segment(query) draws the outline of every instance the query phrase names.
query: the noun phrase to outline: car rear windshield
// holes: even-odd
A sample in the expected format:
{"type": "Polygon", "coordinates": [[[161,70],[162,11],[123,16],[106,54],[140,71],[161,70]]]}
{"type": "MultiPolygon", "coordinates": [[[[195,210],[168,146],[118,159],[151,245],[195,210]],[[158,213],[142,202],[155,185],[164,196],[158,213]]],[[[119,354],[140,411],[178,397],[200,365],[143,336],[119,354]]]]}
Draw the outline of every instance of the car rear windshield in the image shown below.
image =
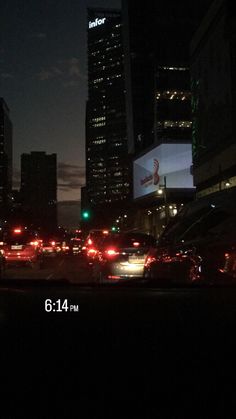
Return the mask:
{"type": "Polygon", "coordinates": [[[8,245],[25,245],[29,243],[34,240],[35,240],[35,238],[31,236],[27,235],[21,235],[19,236],[10,236],[5,239],[7,240],[5,240],[8,245]]]}
{"type": "Polygon", "coordinates": [[[153,236],[149,235],[141,234],[136,234],[138,233],[134,234],[127,234],[108,237],[103,241],[103,247],[109,246],[113,246],[125,248],[129,248],[134,247],[136,242],[138,247],[150,247],[155,245],[156,241],[153,236]]]}

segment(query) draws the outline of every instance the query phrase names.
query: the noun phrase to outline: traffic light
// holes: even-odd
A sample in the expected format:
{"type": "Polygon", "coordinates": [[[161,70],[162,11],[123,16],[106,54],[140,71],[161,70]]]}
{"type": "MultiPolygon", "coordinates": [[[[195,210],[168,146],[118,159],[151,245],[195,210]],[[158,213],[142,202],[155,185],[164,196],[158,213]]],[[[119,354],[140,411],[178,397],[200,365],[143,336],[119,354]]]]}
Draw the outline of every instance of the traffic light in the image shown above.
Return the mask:
{"type": "Polygon", "coordinates": [[[82,213],[82,219],[85,220],[89,220],[90,216],[90,212],[88,210],[84,210],[82,213]]]}
{"type": "Polygon", "coordinates": [[[113,226],[112,227],[111,229],[113,233],[114,232],[117,231],[117,227],[113,226]]]}

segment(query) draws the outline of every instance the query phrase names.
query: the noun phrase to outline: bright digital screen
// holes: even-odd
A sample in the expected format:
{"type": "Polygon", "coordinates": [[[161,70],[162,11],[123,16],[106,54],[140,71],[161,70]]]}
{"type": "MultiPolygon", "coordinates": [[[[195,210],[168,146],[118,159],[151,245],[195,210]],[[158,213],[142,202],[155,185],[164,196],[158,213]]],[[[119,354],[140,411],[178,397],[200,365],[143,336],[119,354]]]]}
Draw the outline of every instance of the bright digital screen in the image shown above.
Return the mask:
{"type": "Polygon", "coordinates": [[[135,160],[133,164],[134,194],[134,199],[150,194],[156,191],[164,185],[164,175],[166,178],[166,188],[172,189],[176,188],[180,189],[185,188],[194,188],[193,183],[193,177],[191,173],[192,159],[192,148],[191,144],[161,144],[147,153],[143,156],[135,160]]]}

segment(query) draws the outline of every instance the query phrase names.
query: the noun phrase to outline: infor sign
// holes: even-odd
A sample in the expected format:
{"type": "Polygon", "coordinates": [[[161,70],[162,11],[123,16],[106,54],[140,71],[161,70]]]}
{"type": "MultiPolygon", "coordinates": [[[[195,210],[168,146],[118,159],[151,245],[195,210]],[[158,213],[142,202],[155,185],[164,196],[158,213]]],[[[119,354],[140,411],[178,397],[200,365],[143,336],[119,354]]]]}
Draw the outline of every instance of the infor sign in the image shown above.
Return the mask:
{"type": "Polygon", "coordinates": [[[100,19],[97,18],[93,21],[89,21],[89,29],[99,26],[105,23],[106,18],[105,17],[100,19]]]}

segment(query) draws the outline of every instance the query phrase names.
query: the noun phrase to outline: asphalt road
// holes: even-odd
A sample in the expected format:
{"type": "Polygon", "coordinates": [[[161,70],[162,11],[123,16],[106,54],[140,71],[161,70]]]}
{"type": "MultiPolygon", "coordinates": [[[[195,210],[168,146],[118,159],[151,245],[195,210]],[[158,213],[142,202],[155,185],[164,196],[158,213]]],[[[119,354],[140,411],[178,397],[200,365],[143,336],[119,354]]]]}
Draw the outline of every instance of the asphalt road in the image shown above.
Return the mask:
{"type": "Polygon", "coordinates": [[[91,277],[87,266],[84,259],[78,256],[68,256],[64,257],[50,258],[46,258],[42,269],[34,269],[29,266],[13,266],[7,267],[4,277],[7,279],[20,279],[51,280],[66,279],[72,283],[77,283],[89,281],[91,277]]]}

